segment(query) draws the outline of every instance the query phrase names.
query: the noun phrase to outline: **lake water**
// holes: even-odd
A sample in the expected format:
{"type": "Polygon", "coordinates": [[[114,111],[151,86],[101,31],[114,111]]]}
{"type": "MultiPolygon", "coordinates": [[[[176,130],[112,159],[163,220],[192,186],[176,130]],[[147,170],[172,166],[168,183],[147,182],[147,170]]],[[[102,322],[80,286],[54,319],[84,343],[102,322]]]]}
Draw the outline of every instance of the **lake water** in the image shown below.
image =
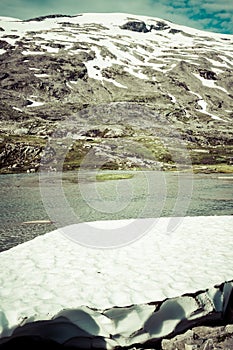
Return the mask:
{"type": "Polygon", "coordinates": [[[133,172],[134,176],[130,179],[120,180],[96,181],[94,172],[81,172],[83,173],[68,172],[61,174],[54,173],[42,174],[20,174],[0,175],[1,196],[0,209],[1,214],[0,233],[0,251],[6,250],[21,243],[32,239],[37,236],[53,230],[59,227],[75,223],[88,221],[148,217],[171,216],[194,216],[233,215],[233,181],[231,175],[217,174],[194,174],[171,172],[133,172]],[[35,220],[51,220],[53,224],[25,224],[25,222],[35,220]]]}

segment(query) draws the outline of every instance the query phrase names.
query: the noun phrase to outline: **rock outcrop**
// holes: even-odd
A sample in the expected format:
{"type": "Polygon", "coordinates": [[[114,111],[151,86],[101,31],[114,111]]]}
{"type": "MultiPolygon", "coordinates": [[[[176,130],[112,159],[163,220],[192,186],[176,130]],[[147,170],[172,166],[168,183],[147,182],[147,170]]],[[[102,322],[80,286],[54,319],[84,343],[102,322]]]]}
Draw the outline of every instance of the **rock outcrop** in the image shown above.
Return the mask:
{"type": "Polygon", "coordinates": [[[137,32],[146,33],[150,32],[149,31],[149,30],[146,25],[145,22],[137,21],[130,21],[125,24],[121,26],[121,29],[129,30],[137,32]]]}
{"type": "Polygon", "coordinates": [[[225,326],[207,327],[196,327],[170,340],[162,340],[162,350],[175,350],[173,349],[182,350],[197,350],[195,349],[204,350],[221,350],[219,349],[225,350],[229,349],[229,350],[233,348],[233,325],[231,324],[225,326]]]}

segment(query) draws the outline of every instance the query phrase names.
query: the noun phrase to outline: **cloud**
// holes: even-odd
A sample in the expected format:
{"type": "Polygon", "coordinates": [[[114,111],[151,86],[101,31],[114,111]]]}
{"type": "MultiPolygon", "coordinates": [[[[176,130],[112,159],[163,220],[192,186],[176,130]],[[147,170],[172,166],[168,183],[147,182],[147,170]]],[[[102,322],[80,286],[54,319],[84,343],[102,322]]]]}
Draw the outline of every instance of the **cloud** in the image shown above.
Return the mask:
{"type": "Polygon", "coordinates": [[[208,30],[216,32],[229,33],[233,33],[233,25],[232,21],[233,17],[233,4],[232,0],[177,0],[174,6],[173,1],[165,0],[161,0],[167,7],[167,12],[173,16],[174,16],[174,19],[179,19],[181,24],[189,25],[201,29],[208,30]]]}
{"type": "Polygon", "coordinates": [[[229,11],[233,12],[233,4],[232,0],[224,0],[220,1],[216,0],[214,1],[208,0],[207,2],[203,2],[202,4],[203,8],[208,9],[208,10],[216,12],[221,11],[229,11]]]}
{"type": "Polygon", "coordinates": [[[54,13],[71,14],[76,14],[86,12],[120,12],[164,18],[176,23],[200,29],[230,33],[233,33],[233,25],[232,21],[233,15],[233,0],[142,0],[56,0],[1,0],[0,5],[0,15],[15,17],[23,19],[54,13]]]}

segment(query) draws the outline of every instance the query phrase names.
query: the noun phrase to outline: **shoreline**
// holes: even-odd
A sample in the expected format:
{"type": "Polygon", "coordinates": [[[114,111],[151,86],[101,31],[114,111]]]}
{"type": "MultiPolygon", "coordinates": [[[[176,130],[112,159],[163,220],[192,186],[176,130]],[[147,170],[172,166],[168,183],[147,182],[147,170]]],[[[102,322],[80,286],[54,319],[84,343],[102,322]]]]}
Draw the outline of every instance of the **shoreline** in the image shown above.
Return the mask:
{"type": "MultiPolygon", "coordinates": [[[[210,165],[202,164],[194,164],[190,167],[187,166],[182,169],[178,169],[174,164],[165,165],[160,168],[138,168],[114,169],[101,169],[101,172],[109,171],[117,173],[122,172],[122,173],[126,172],[151,171],[157,171],[174,172],[183,173],[190,172],[194,174],[233,174],[233,165],[222,163],[224,164],[208,164],[210,165]]],[[[30,171],[23,169],[19,171],[13,171],[6,169],[0,169],[0,175],[26,174],[29,173],[38,174],[41,172],[38,170],[34,170],[30,171]]],[[[62,171],[65,174],[76,171],[79,171],[80,168],[74,168],[72,169],[66,169],[62,171]]],[[[85,169],[88,171],[96,171],[96,169],[85,169]]],[[[48,169],[48,173],[55,172],[56,174],[56,170],[49,171],[48,169]]]]}

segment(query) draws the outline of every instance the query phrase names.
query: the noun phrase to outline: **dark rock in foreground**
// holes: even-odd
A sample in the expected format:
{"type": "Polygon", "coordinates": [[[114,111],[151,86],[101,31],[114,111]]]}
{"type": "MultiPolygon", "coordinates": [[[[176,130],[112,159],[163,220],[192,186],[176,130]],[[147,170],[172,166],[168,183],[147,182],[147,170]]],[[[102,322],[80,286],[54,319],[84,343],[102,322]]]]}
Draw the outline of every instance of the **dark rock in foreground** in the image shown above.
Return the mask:
{"type": "Polygon", "coordinates": [[[179,335],[174,338],[170,340],[162,340],[162,350],[197,350],[195,349],[204,350],[229,350],[233,349],[233,324],[228,324],[230,325],[215,327],[197,327],[187,331],[186,333],[179,335]]]}

